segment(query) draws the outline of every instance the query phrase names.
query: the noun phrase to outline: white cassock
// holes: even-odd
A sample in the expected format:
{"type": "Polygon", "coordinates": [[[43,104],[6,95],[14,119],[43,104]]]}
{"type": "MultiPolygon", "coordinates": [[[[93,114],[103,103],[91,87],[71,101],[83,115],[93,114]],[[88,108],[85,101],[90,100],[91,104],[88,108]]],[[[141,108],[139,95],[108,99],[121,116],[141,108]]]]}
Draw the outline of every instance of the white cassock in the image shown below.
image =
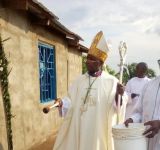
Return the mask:
{"type": "MultiPolygon", "coordinates": [[[[92,77],[87,74],[82,75],[76,80],[72,86],[69,91],[69,98],[64,98],[63,101],[69,101],[70,98],[71,102],[71,105],[64,119],[61,129],[59,131],[53,150],[113,150],[112,139],[112,125],[116,124],[117,114],[116,116],[115,98],[116,88],[118,80],[114,77],[104,72],[102,72],[101,76],[97,77],[92,77]],[[86,101],[84,106],[85,97],[89,87],[89,83],[92,84],[91,90],[88,94],[86,101]]],[[[64,108],[63,113],[66,113],[66,108],[64,108]]],[[[126,107],[121,106],[121,110],[126,107]]],[[[124,111],[121,111],[123,115],[124,117],[124,111]]],[[[68,105],[66,102],[64,105],[68,105]]]]}
{"type": "Polygon", "coordinates": [[[135,106],[135,105],[139,99],[139,98],[141,94],[142,90],[146,83],[147,83],[151,80],[147,77],[141,78],[135,77],[131,79],[127,82],[125,90],[128,96],[128,100],[126,108],[126,112],[125,117],[126,119],[130,117],[133,111],[133,109],[135,106]],[[132,93],[138,94],[139,96],[136,96],[136,97],[132,99],[131,96],[132,93]]]}
{"type": "MultiPolygon", "coordinates": [[[[147,84],[146,85],[143,90],[142,93],[141,97],[139,101],[136,105],[132,115],[131,118],[132,118],[134,122],[147,122],[153,120],[160,120],[160,76],[152,80],[147,84]]],[[[154,136],[154,138],[149,139],[148,143],[149,149],[147,150],[160,150],[160,130],[157,135],[154,136]]]]}

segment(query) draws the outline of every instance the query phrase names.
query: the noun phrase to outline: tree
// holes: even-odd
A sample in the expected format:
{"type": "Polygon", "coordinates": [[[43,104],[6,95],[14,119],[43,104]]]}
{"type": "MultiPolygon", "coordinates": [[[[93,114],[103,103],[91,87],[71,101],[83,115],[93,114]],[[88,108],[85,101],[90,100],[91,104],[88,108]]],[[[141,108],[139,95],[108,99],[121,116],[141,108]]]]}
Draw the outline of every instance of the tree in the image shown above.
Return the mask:
{"type": "MultiPolygon", "coordinates": [[[[128,80],[134,77],[135,77],[136,67],[137,63],[134,63],[130,64],[125,67],[124,66],[123,79],[123,83],[126,84],[128,80]]],[[[154,70],[150,68],[148,68],[148,71],[146,75],[150,78],[152,78],[156,76],[156,74],[154,70]]],[[[119,77],[119,73],[117,73],[116,76],[119,77]]]]}
{"type": "Polygon", "coordinates": [[[152,78],[156,76],[156,74],[154,70],[149,68],[148,71],[147,76],[150,78],[152,78]]]}
{"type": "Polygon", "coordinates": [[[114,76],[116,75],[116,74],[115,70],[114,70],[107,65],[106,65],[104,69],[103,70],[108,72],[110,74],[114,76]]]}
{"type": "Polygon", "coordinates": [[[82,55],[82,74],[86,73],[87,71],[86,63],[87,57],[88,56],[82,55]]]}
{"type": "Polygon", "coordinates": [[[4,108],[5,119],[6,123],[6,127],[8,143],[8,150],[13,150],[13,146],[12,133],[12,117],[13,117],[11,113],[11,101],[9,91],[9,86],[8,77],[10,73],[11,69],[9,72],[8,70],[8,66],[9,62],[8,61],[4,50],[3,43],[8,40],[9,40],[9,38],[4,40],[1,39],[1,34],[0,37],[0,88],[2,95],[3,104],[4,108]]]}

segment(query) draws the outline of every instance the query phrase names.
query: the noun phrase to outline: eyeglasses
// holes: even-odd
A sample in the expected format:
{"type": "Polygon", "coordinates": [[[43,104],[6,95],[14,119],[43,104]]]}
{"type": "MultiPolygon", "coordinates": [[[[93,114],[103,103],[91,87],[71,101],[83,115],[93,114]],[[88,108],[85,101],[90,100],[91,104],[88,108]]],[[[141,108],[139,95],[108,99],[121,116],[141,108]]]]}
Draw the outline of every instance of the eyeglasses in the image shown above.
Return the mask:
{"type": "Polygon", "coordinates": [[[100,61],[99,60],[87,59],[86,58],[85,62],[92,63],[100,63],[100,61]]]}

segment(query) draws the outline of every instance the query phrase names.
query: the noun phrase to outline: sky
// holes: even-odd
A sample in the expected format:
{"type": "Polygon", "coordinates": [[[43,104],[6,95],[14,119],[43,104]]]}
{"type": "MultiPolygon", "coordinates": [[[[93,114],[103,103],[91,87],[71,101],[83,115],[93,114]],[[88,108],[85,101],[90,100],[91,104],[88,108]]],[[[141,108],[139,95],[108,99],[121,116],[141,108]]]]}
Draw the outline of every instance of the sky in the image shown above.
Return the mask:
{"type": "Polygon", "coordinates": [[[120,41],[125,41],[127,45],[127,54],[125,63],[130,64],[134,62],[146,62],[151,69],[155,70],[157,75],[160,75],[160,69],[156,60],[160,59],[160,5],[160,1],[154,0],[91,0],[38,0],[59,18],[59,21],[69,29],[74,32],[81,36],[85,40],[80,43],[89,48],[92,41],[97,32],[102,30],[105,36],[106,40],[111,41],[112,45],[112,49],[110,50],[108,59],[107,63],[110,67],[116,71],[119,71],[118,65],[120,61],[118,48],[120,41]]]}

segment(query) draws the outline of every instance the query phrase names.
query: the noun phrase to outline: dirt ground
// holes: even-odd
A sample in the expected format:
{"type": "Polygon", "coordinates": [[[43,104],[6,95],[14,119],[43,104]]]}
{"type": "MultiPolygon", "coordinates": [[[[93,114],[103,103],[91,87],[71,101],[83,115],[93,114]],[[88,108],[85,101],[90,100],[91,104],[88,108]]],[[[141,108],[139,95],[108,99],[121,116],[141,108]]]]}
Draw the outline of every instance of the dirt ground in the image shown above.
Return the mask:
{"type": "Polygon", "coordinates": [[[40,144],[38,144],[35,146],[29,149],[30,150],[53,150],[53,146],[55,141],[55,135],[51,135],[53,136],[50,136],[47,140],[40,144]]]}

